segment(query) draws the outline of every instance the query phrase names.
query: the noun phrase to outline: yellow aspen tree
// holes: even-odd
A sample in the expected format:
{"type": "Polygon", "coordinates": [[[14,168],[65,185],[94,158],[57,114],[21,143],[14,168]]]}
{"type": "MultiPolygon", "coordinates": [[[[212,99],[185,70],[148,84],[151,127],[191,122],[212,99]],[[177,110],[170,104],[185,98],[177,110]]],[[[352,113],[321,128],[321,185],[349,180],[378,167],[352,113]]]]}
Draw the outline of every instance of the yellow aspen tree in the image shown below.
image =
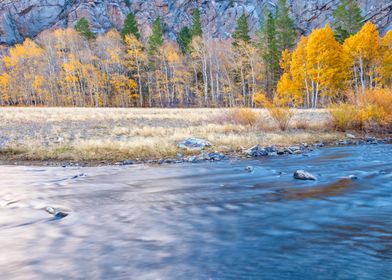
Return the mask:
{"type": "MultiPolygon", "coordinates": [[[[282,103],[290,105],[298,105],[302,104],[302,88],[296,91],[290,69],[291,65],[292,55],[287,49],[282,52],[282,57],[280,61],[280,66],[283,71],[283,73],[280,78],[277,84],[276,94],[279,99],[282,103]]],[[[302,76],[300,80],[302,82],[302,76]]]]}
{"type": "Polygon", "coordinates": [[[392,30],[391,30],[386,33],[386,35],[382,38],[381,45],[381,59],[380,64],[377,70],[378,73],[380,77],[381,84],[386,87],[392,87],[392,30]]]}
{"type": "Polygon", "coordinates": [[[117,31],[112,29],[107,32],[106,34],[98,36],[95,42],[94,46],[94,53],[96,57],[94,60],[94,67],[99,68],[100,74],[100,83],[102,87],[100,90],[102,91],[99,102],[103,104],[99,105],[106,106],[110,105],[110,95],[113,94],[112,89],[112,85],[110,81],[113,75],[128,75],[129,70],[127,66],[127,59],[126,48],[122,40],[120,35],[117,31]]]}
{"type": "Polygon", "coordinates": [[[175,105],[179,102],[183,103],[185,94],[183,91],[185,89],[183,86],[189,76],[185,68],[182,63],[182,58],[180,54],[180,50],[178,46],[172,42],[165,42],[162,47],[162,51],[165,57],[167,63],[168,73],[168,77],[170,81],[170,98],[169,98],[171,106],[175,105]]]}
{"type": "Polygon", "coordinates": [[[319,97],[321,96],[323,104],[325,98],[331,98],[335,96],[341,88],[343,90],[344,82],[347,76],[346,65],[342,48],[335,38],[332,29],[327,25],[321,29],[315,29],[309,36],[307,44],[305,49],[306,53],[306,67],[310,80],[311,96],[310,96],[312,108],[316,108],[319,103],[319,97]]]}
{"type": "Polygon", "coordinates": [[[8,55],[3,57],[3,61],[7,72],[9,75],[9,84],[12,89],[14,97],[14,102],[29,105],[35,105],[39,102],[37,93],[34,88],[33,85],[37,69],[40,69],[40,59],[42,58],[43,50],[35,43],[31,39],[26,39],[22,44],[18,44],[11,48],[8,55]]]}
{"type": "Polygon", "coordinates": [[[137,85],[135,81],[124,75],[120,75],[114,74],[110,82],[113,88],[112,105],[119,107],[125,107],[134,106],[137,104],[138,100],[137,85]]]}
{"type": "Polygon", "coordinates": [[[249,69],[249,74],[248,74],[250,82],[248,84],[250,92],[251,93],[248,105],[251,107],[255,106],[254,98],[257,92],[260,90],[258,86],[258,80],[262,80],[262,68],[263,68],[261,56],[260,58],[258,50],[254,44],[247,44],[244,48],[244,53],[248,61],[249,69]],[[257,74],[260,73],[259,75],[257,74]]]}
{"type": "Polygon", "coordinates": [[[11,97],[9,90],[10,77],[8,73],[2,73],[0,76],[0,105],[11,105],[10,101],[11,97]]]}
{"type": "MultiPolygon", "coordinates": [[[[203,78],[204,106],[208,106],[209,104],[208,83],[207,63],[207,59],[208,55],[205,42],[201,36],[197,36],[192,39],[192,41],[190,45],[191,55],[192,57],[197,63],[201,69],[202,76],[203,78]]],[[[196,79],[197,77],[197,72],[196,74],[196,79]]]]}
{"type": "Polygon", "coordinates": [[[292,103],[297,106],[304,104],[307,108],[311,107],[310,90],[310,82],[307,66],[306,48],[308,41],[308,37],[301,37],[300,41],[299,41],[295,50],[290,54],[288,50],[285,50],[282,54],[282,58],[280,62],[280,65],[284,72],[277,85],[277,94],[281,99],[285,98],[287,101],[292,103]]]}
{"type": "Polygon", "coordinates": [[[143,50],[143,44],[132,34],[125,36],[125,40],[126,49],[127,53],[126,64],[130,71],[135,72],[134,77],[136,78],[139,95],[139,105],[144,107],[144,101],[142,83],[142,71],[144,67],[147,60],[147,57],[143,50]]]}
{"type": "Polygon", "coordinates": [[[353,78],[356,89],[358,89],[360,84],[363,92],[367,88],[372,88],[376,86],[377,79],[376,78],[376,68],[378,64],[380,56],[380,42],[378,30],[374,24],[368,21],[358,33],[348,38],[343,44],[343,48],[350,62],[354,78],[353,78]]]}

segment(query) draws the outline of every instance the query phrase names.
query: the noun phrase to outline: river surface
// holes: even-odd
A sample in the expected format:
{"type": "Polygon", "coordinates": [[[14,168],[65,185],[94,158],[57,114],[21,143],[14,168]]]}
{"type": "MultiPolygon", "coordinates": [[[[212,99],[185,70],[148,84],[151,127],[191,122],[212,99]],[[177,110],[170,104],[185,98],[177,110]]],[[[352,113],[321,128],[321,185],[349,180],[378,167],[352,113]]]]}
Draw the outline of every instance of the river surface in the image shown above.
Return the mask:
{"type": "Polygon", "coordinates": [[[369,145],[363,146],[323,148],[306,155],[287,156],[260,160],[154,166],[76,168],[0,166],[0,279],[392,279],[392,145],[369,145]],[[318,176],[318,181],[297,181],[291,176],[296,169],[304,169],[318,176]],[[48,206],[57,207],[69,212],[67,217],[57,220],[43,209],[48,206]],[[255,170],[248,174],[244,169],[251,164],[255,170]],[[357,175],[357,180],[343,179],[350,175],[357,175]]]}

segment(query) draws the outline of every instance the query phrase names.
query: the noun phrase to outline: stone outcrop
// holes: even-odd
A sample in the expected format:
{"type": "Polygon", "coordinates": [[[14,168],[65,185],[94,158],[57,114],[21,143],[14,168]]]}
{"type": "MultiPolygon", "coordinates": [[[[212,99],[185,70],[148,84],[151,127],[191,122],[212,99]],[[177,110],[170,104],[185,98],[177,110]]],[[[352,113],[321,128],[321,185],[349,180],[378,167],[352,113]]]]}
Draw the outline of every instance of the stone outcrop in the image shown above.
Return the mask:
{"type": "MultiPolygon", "coordinates": [[[[131,10],[135,13],[143,34],[147,35],[150,31],[150,23],[157,16],[161,16],[166,36],[174,38],[176,33],[181,27],[190,24],[193,9],[199,7],[205,34],[210,37],[218,37],[222,38],[229,37],[236,23],[236,19],[245,11],[249,16],[249,23],[253,32],[258,27],[264,8],[275,9],[276,0],[148,0],[0,0],[0,44],[13,44],[21,41],[27,37],[34,37],[44,30],[63,27],[72,26],[77,19],[84,17],[88,19],[94,32],[100,34],[111,28],[121,28],[125,15],[131,10]]],[[[330,21],[332,12],[340,0],[288,0],[292,17],[299,32],[305,34],[313,28],[321,27],[330,21]]],[[[392,28],[392,5],[391,1],[367,0],[359,0],[364,16],[376,23],[382,33],[392,28]]]]}

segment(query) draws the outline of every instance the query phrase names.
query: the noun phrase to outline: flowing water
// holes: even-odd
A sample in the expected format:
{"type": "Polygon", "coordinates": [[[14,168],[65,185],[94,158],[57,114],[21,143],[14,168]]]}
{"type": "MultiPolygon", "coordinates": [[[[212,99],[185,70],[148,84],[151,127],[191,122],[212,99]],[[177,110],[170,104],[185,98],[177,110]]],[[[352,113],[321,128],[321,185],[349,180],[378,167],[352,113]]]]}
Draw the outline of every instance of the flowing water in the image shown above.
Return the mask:
{"type": "Polygon", "coordinates": [[[392,279],[392,146],[387,145],[324,148],[304,155],[272,158],[261,160],[155,166],[71,168],[1,166],[0,172],[0,279],[392,279]],[[304,169],[318,176],[317,181],[296,181],[291,176],[296,169],[304,169]],[[56,219],[44,210],[48,205],[70,213],[66,218],[56,219]],[[250,174],[243,169],[251,164],[255,170],[250,174]],[[344,179],[348,175],[356,175],[358,180],[344,179]]]}

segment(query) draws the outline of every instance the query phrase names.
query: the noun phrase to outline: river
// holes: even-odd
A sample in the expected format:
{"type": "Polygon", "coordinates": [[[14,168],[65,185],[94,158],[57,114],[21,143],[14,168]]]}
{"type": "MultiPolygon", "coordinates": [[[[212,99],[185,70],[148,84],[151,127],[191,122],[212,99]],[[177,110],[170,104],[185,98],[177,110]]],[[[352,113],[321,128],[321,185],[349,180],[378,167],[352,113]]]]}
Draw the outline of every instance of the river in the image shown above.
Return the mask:
{"type": "Polygon", "coordinates": [[[238,160],[207,163],[151,166],[67,167],[42,167],[0,166],[0,279],[392,279],[392,145],[364,145],[360,146],[323,148],[306,154],[247,161],[238,160]],[[316,175],[318,181],[296,181],[291,174],[297,169],[304,169],[316,175]],[[48,206],[70,213],[66,218],[56,219],[44,210],[48,206]],[[245,171],[245,166],[255,167],[251,173],[245,171]],[[357,179],[346,179],[350,175],[355,175],[357,179]]]}

